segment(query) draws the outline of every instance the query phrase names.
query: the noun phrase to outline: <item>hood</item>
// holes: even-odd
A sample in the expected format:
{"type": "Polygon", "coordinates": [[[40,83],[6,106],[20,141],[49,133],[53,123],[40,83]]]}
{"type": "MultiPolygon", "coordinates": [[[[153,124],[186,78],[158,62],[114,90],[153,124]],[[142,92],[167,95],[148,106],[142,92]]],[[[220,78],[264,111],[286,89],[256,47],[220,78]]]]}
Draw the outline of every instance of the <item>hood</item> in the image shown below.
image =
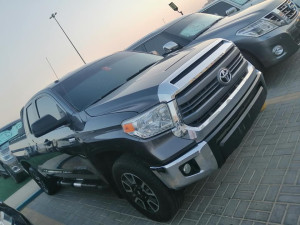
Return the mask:
{"type": "Polygon", "coordinates": [[[209,38],[214,38],[218,37],[234,41],[236,36],[236,32],[241,29],[260,19],[265,16],[285,1],[282,0],[268,0],[250,7],[242,11],[231,16],[225,17],[214,25],[209,29],[193,41],[193,43],[205,40],[209,38]]]}
{"type": "Polygon", "coordinates": [[[158,93],[158,89],[159,85],[190,59],[210,44],[217,40],[209,40],[194,46],[184,48],[179,51],[172,53],[151,67],[123,85],[113,92],[101,100],[86,109],[86,113],[93,117],[111,113],[132,112],[140,113],[160,103],[158,93]]]}

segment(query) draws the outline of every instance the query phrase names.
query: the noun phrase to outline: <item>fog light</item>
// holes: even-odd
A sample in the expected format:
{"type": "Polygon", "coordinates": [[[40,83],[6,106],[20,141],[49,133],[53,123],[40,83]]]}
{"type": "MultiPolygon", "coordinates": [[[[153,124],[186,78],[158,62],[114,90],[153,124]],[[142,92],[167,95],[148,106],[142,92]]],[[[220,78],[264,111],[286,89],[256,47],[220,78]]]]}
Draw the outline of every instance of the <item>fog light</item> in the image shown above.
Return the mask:
{"type": "Polygon", "coordinates": [[[186,163],[183,168],[183,172],[186,174],[189,174],[191,172],[191,168],[190,164],[186,163]]]}
{"type": "Polygon", "coordinates": [[[282,55],[284,51],[282,46],[281,45],[277,45],[274,47],[273,48],[272,52],[277,56],[278,56],[282,55]]]}
{"type": "Polygon", "coordinates": [[[20,171],[20,168],[18,166],[14,166],[10,169],[12,169],[14,173],[16,173],[20,171]]]}

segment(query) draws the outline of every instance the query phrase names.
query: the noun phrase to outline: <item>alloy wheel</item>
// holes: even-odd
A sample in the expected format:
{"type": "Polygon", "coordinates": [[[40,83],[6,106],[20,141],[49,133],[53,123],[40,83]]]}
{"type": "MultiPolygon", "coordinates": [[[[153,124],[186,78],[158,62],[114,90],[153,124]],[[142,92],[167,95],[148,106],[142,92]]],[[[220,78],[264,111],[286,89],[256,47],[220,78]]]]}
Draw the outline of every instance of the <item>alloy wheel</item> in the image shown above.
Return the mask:
{"type": "Polygon", "coordinates": [[[149,186],[141,179],[135,175],[130,173],[126,173],[122,174],[121,179],[122,185],[125,191],[136,204],[140,207],[149,212],[154,213],[158,211],[159,209],[159,202],[156,195],[155,194],[149,186]]]}

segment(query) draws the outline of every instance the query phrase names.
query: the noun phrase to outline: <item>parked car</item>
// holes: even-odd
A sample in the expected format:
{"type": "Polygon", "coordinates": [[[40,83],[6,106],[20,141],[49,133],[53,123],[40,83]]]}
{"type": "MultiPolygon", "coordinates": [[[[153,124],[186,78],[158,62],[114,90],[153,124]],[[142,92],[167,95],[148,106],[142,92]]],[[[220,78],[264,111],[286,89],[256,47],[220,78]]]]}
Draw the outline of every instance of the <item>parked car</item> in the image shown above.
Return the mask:
{"type": "Polygon", "coordinates": [[[14,209],[2,202],[0,202],[0,224],[3,225],[32,225],[27,218],[18,211],[14,209]]]}
{"type": "Polygon", "coordinates": [[[17,183],[23,181],[26,176],[26,174],[19,163],[15,156],[10,152],[9,147],[10,141],[12,141],[16,139],[22,138],[25,133],[22,124],[21,120],[17,120],[13,122],[0,129],[0,174],[4,177],[12,177],[13,180],[17,183]]]}
{"type": "Polygon", "coordinates": [[[246,9],[251,6],[259,3],[264,1],[266,0],[215,0],[205,5],[199,12],[204,13],[217,15],[222,16],[226,16],[231,15],[239,11],[246,9]]]}
{"type": "Polygon", "coordinates": [[[178,48],[188,45],[192,45],[206,40],[218,37],[233,41],[241,51],[246,59],[252,63],[257,68],[262,70],[275,64],[289,57],[299,49],[300,43],[300,22],[298,9],[291,0],[269,0],[250,7],[237,14],[226,17],[200,13],[196,13],[182,17],[160,28],[146,36],[126,49],[129,50],[147,52],[154,52],[164,56],[164,45],[171,41],[176,43],[178,48]]]}
{"type": "Polygon", "coordinates": [[[265,101],[267,92],[262,73],[257,70],[245,60],[238,49],[232,42],[220,39],[213,39],[175,52],[164,58],[153,54],[130,52],[120,52],[107,57],[79,69],[37,93],[26,104],[21,113],[27,139],[23,142],[23,146],[11,144],[9,149],[19,154],[18,158],[25,169],[47,194],[54,194],[63,185],[78,187],[104,187],[109,184],[117,193],[123,196],[139,211],[149,218],[159,221],[167,221],[174,215],[181,205],[183,198],[182,188],[210,174],[221,166],[238,145],[256,117],[265,101]]]}

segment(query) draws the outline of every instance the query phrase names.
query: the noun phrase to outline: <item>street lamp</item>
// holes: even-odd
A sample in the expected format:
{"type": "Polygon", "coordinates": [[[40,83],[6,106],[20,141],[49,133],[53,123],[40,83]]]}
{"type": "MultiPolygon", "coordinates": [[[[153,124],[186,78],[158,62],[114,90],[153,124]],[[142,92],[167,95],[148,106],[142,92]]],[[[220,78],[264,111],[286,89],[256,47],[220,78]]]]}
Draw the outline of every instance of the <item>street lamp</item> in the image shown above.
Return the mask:
{"type": "Polygon", "coordinates": [[[85,65],[86,63],[82,57],[79,52],[74,45],[66,33],[57,20],[55,16],[57,15],[57,12],[54,13],[52,13],[50,18],[48,19],[50,19],[54,18],[57,23],[67,38],[70,42],[73,47],[74,47],[75,51],[76,51],[83,62],[85,65]]]}
{"type": "Polygon", "coordinates": [[[181,11],[177,11],[179,10],[177,6],[176,7],[175,3],[171,2],[170,4],[169,2],[169,5],[173,10],[179,12],[177,13],[181,13],[182,16],[183,14],[183,12],[181,11]]]}
{"type": "Polygon", "coordinates": [[[59,79],[55,71],[47,57],[46,56],[46,61],[47,61],[52,70],[55,75],[55,76],[57,79],[58,81],[59,79]]]}

